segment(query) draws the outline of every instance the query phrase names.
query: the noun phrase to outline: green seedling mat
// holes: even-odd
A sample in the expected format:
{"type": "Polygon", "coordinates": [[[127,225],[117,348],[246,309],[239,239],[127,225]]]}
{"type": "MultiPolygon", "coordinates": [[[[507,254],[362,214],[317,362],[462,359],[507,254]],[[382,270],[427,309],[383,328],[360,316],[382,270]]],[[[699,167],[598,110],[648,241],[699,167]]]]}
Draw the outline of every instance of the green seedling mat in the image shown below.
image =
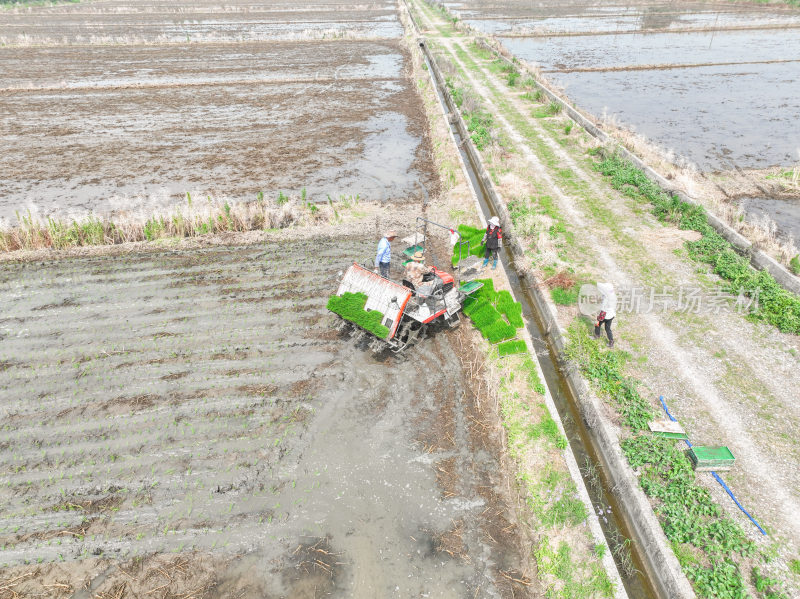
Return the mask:
{"type": "Polygon", "coordinates": [[[403,254],[409,257],[413,256],[417,251],[425,253],[424,252],[424,246],[420,245],[415,245],[408,248],[403,251],[403,254]]]}
{"type": "Polygon", "coordinates": [[[722,470],[729,469],[733,466],[735,459],[731,451],[725,446],[716,447],[708,446],[692,446],[689,451],[689,456],[694,465],[696,470],[722,470]]]}
{"type": "Polygon", "coordinates": [[[476,291],[482,287],[483,287],[483,283],[476,281],[471,281],[462,284],[459,288],[465,295],[469,295],[476,291]]]}

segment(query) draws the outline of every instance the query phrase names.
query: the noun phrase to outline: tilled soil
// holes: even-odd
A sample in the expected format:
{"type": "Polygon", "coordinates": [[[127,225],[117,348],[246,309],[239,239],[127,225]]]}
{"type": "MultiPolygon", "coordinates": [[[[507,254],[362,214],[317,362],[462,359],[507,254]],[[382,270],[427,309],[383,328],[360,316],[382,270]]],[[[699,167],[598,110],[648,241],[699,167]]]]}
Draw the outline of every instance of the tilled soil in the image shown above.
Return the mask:
{"type": "Polygon", "coordinates": [[[316,241],[6,264],[0,270],[3,313],[0,352],[0,424],[4,431],[0,463],[2,569],[0,579],[17,593],[83,597],[156,596],[339,597],[525,597],[528,583],[513,583],[525,569],[495,442],[469,424],[477,417],[454,346],[461,347],[458,334],[442,332],[424,341],[405,358],[372,354],[331,332],[333,318],[324,307],[351,255],[367,254],[375,243],[316,241]]]}
{"type": "Polygon", "coordinates": [[[0,137],[6,150],[0,157],[0,225],[17,224],[17,214],[61,218],[128,213],[143,219],[187,200],[253,201],[261,196],[274,201],[282,191],[315,202],[338,201],[342,196],[379,201],[402,201],[438,193],[438,183],[429,161],[432,149],[425,133],[422,104],[408,75],[408,55],[398,39],[402,33],[394,4],[346,5],[327,4],[271,5],[260,17],[248,3],[226,5],[162,4],[133,0],[0,13],[0,32],[24,32],[25,39],[0,39],[0,137]],[[292,33],[290,37],[252,33],[261,26],[292,33]],[[138,29],[156,30],[162,25],[175,35],[143,35],[138,29]],[[323,21],[326,15],[342,26],[322,36],[334,24],[323,21]],[[364,30],[364,35],[351,35],[350,25],[364,30]],[[197,35],[192,28],[202,27],[207,34],[197,35]]]}
{"type": "Polygon", "coordinates": [[[305,4],[281,6],[270,5],[262,6],[240,3],[224,6],[213,3],[182,2],[162,4],[144,2],[100,2],[74,7],[56,7],[34,11],[11,11],[0,14],[1,31],[0,38],[5,44],[28,45],[122,44],[133,43],[165,43],[256,40],[267,41],[308,37],[319,38],[396,38],[402,34],[402,28],[397,18],[395,6],[390,2],[363,4],[305,4]],[[296,10],[305,6],[308,10],[296,10]]]}
{"type": "Polygon", "coordinates": [[[396,40],[368,41],[338,40],[334,41],[300,41],[269,44],[244,42],[235,45],[235,53],[227,43],[163,45],[146,45],[50,47],[12,47],[4,50],[3,93],[8,93],[27,86],[33,89],[70,88],[112,89],[121,87],[176,86],[183,84],[211,83],[228,84],[239,81],[254,82],[296,80],[305,81],[312,80],[397,78],[402,72],[404,58],[396,40]]]}

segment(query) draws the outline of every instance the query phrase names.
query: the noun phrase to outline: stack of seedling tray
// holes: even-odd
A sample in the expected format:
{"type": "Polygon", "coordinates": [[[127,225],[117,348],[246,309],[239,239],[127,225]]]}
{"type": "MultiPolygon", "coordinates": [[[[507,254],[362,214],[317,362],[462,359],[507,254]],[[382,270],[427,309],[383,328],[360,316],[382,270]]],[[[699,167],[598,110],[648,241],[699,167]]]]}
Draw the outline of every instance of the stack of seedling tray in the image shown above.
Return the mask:
{"type": "Polygon", "coordinates": [[[689,450],[688,455],[696,471],[722,471],[729,470],[733,467],[735,459],[731,451],[727,447],[723,446],[716,447],[710,446],[692,446],[689,450]]]}
{"type": "Polygon", "coordinates": [[[688,437],[682,427],[678,422],[667,419],[651,421],[648,425],[653,434],[666,438],[680,440],[687,440],[688,437]]]}

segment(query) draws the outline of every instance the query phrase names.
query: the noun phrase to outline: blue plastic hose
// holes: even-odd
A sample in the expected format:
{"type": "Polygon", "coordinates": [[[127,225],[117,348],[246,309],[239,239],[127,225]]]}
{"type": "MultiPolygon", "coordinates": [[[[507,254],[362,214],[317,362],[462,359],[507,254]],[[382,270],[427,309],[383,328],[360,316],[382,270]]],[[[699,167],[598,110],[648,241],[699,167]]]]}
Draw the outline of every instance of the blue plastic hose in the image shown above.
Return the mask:
{"type": "MultiPolygon", "coordinates": [[[[729,495],[736,505],[758,529],[766,537],[767,533],[739,502],[730,489],[719,475],[713,470],[711,474],[729,495]]],[[[667,406],[663,394],[659,398],[665,412],[671,421],[676,422],[678,421],[671,415],[667,406]]],[[[685,442],[690,449],[692,445],[687,438],[685,442]]]]}

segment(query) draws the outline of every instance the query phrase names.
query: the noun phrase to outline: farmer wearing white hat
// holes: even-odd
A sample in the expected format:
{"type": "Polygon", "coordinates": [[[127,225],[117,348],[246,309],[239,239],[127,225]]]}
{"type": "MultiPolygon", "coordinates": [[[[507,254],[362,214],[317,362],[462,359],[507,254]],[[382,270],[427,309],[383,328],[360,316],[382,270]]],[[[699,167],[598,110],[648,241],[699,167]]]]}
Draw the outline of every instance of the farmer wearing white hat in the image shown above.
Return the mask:
{"type": "Polygon", "coordinates": [[[424,286],[423,281],[424,275],[429,273],[432,269],[424,265],[424,253],[418,250],[411,258],[411,260],[405,266],[404,279],[411,283],[418,292],[422,292],[424,286]]]}
{"type": "Polygon", "coordinates": [[[494,216],[489,219],[490,220],[481,244],[485,244],[485,258],[482,267],[485,268],[491,257],[493,261],[492,269],[496,269],[498,258],[498,250],[502,248],[502,231],[498,216],[494,216]]]}
{"type": "Polygon", "coordinates": [[[617,299],[615,291],[611,283],[603,282],[597,282],[596,286],[602,299],[594,330],[594,337],[598,339],[601,335],[601,326],[604,326],[606,333],[609,347],[614,347],[614,340],[611,328],[612,321],[616,315],[617,299]]]}
{"type": "Polygon", "coordinates": [[[389,278],[390,270],[391,253],[390,242],[394,240],[398,234],[393,230],[388,230],[378,244],[375,262],[375,268],[374,272],[378,273],[385,278],[389,278]]]}

